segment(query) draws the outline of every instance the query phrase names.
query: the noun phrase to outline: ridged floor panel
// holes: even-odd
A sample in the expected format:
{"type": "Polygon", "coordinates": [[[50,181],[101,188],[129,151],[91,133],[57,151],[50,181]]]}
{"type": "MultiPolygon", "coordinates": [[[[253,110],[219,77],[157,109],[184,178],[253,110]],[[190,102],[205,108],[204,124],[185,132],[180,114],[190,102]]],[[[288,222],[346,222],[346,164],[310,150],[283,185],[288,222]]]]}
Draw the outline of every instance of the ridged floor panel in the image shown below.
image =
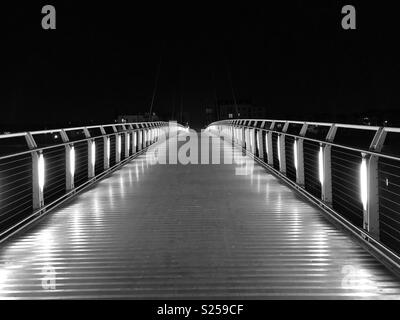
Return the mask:
{"type": "MultiPolygon", "coordinates": [[[[50,213],[31,228],[0,245],[0,299],[92,298],[173,299],[197,298],[278,299],[321,298],[333,299],[376,298],[400,299],[400,281],[343,231],[330,224],[316,208],[308,203],[256,163],[251,173],[239,175],[235,174],[237,168],[244,164],[204,165],[170,165],[154,164],[154,158],[166,152],[166,143],[151,147],[148,151],[61,208],[50,213]]],[[[225,142],[222,146],[225,152],[233,147],[225,142]]],[[[236,157],[240,155],[239,149],[233,149],[236,157]]]]}

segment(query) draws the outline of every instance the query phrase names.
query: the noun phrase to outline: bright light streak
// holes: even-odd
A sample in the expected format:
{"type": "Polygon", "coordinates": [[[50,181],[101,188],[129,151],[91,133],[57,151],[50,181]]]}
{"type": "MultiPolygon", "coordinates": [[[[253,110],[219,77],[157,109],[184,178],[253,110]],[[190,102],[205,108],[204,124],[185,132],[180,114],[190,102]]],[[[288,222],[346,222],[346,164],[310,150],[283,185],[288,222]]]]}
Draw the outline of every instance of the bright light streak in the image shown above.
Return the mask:
{"type": "Polygon", "coordinates": [[[280,142],[280,136],[278,136],[277,139],[277,150],[279,163],[281,163],[281,157],[280,142]]]}
{"type": "Polygon", "coordinates": [[[257,148],[260,153],[260,148],[259,141],[257,133],[255,136],[257,148]]]}
{"type": "Polygon", "coordinates": [[[118,140],[117,138],[118,148],[118,153],[120,156],[121,152],[121,140],[122,140],[120,135],[117,136],[118,140]]]}
{"type": "Polygon", "coordinates": [[[107,159],[110,160],[110,139],[108,136],[107,141],[107,159]]]}
{"type": "Polygon", "coordinates": [[[266,134],[265,139],[265,147],[266,153],[268,156],[269,152],[269,148],[268,139],[268,134],[266,134]]]}
{"type": "Polygon", "coordinates": [[[71,177],[74,177],[75,171],[75,150],[73,146],[72,146],[70,150],[70,171],[71,177]]]}
{"type": "Polygon", "coordinates": [[[323,154],[323,148],[324,147],[320,146],[320,149],[318,157],[319,161],[319,179],[322,186],[324,183],[324,171],[323,154]]]}
{"type": "Polygon", "coordinates": [[[298,161],[297,146],[297,140],[295,140],[294,143],[293,148],[294,148],[293,152],[294,150],[294,164],[296,171],[298,167],[298,161]]]}
{"type": "Polygon", "coordinates": [[[129,154],[131,145],[130,142],[130,134],[127,135],[127,140],[128,152],[129,154]]]}
{"type": "Polygon", "coordinates": [[[367,210],[368,196],[368,182],[367,163],[367,159],[363,157],[362,160],[360,167],[360,194],[363,207],[364,210],[367,210]]]}
{"type": "Polygon", "coordinates": [[[95,141],[92,141],[91,148],[91,160],[92,166],[95,166],[96,156],[96,145],[95,141]]]}
{"type": "Polygon", "coordinates": [[[43,192],[45,181],[45,162],[43,154],[41,154],[39,155],[38,164],[38,181],[41,192],[43,192]]]}

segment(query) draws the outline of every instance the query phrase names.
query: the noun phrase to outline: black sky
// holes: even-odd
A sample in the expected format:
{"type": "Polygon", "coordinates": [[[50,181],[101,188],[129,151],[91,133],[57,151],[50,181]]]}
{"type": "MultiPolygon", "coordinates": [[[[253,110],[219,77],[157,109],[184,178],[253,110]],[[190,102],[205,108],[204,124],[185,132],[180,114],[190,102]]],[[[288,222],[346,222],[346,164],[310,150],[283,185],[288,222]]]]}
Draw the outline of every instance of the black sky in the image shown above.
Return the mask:
{"type": "Polygon", "coordinates": [[[382,2],[360,3],[340,1],[283,1],[278,4],[244,2],[240,5],[225,3],[186,2],[182,4],[152,2],[144,4],[115,2],[108,3],[56,2],[32,2],[2,9],[6,25],[1,40],[3,44],[2,72],[4,92],[1,96],[1,124],[39,125],[111,122],[119,114],[145,112],[149,109],[157,67],[161,57],[161,70],[153,112],[169,115],[178,110],[180,100],[193,125],[201,124],[205,104],[213,103],[215,96],[220,99],[233,99],[227,73],[231,73],[236,98],[252,100],[254,104],[268,107],[270,117],[302,118],[324,113],[333,118],[339,114],[400,108],[399,80],[400,69],[398,40],[399,22],[396,8],[382,2]],[[341,28],[341,7],[345,4],[354,4],[357,10],[357,30],[345,31],[341,28]],[[44,4],[53,4],[57,11],[57,29],[53,31],[41,29],[41,9],[44,4]]]}

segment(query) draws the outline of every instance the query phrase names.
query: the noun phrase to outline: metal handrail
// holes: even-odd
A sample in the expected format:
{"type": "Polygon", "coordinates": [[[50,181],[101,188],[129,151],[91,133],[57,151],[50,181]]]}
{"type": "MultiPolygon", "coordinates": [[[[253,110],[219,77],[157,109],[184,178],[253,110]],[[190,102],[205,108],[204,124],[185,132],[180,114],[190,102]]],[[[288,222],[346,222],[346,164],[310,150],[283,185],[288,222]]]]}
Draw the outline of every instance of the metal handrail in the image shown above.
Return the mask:
{"type": "MultiPolygon", "coordinates": [[[[261,162],[281,178],[285,180],[310,199],[315,200],[327,211],[332,212],[346,222],[346,227],[358,229],[358,235],[365,239],[381,252],[385,251],[386,256],[391,256],[396,263],[396,268],[400,267],[400,248],[393,249],[393,244],[389,245],[381,241],[380,228],[380,203],[384,197],[379,195],[379,174],[385,172],[378,168],[379,159],[387,159],[400,161],[400,157],[392,156],[381,152],[388,132],[395,133],[400,133],[400,128],[396,128],[343,124],[282,120],[250,119],[230,119],[211,123],[208,128],[215,131],[218,135],[226,137],[241,146],[257,160],[261,162]],[[347,161],[345,157],[355,154],[360,160],[358,173],[353,172],[352,181],[358,180],[359,186],[355,192],[360,193],[360,199],[352,199],[361,206],[362,216],[362,225],[358,226],[352,223],[340,210],[334,209],[333,195],[339,201],[339,197],[332,191],[341,189],[333,189],[332,182],[335,178],[336,184],[343,188],[340,178],[333,174],[333,170],[331,166],[332,159],[338,159],[337,151],[334,158],[331,154],[332,147],[343,149],[343,155],[338,156],[340,161],[347,161]],[[374,131],[375,133],[369,148],[355,147],[335,143],[334,139],[338,128],[374,131]],[[305,163],[303,141],[312,141],[320,148],[314,151],[318,159],[314,165],[315,176],[320,177],[320,197],[318,197],[305,186],[305,165],[310,169],[310,165],[305,163]],[[330,129],[323,139],[305,137],[310,125],[324,126],[330,129]],[[293,147],[291,162],[291,178],[288,177],[286,147],[293,147]],[[302,125],[298,135],[287,132],[290,124],[302,125]],[[279,132],[274,126],[278,123],[284,124],[279,132]],[[278,136],[277,141],[272,139],[273,134],[278,136]],[[286,137],[295,138],[287,141],[286,137]],[[277,144],[275,150],[273,143],[277,144]],[[267,122],[269,127],[264,127],[267,122]],[[292,145],[288,145],[289,141],[292,145]]],[[[400,176],[400,162],[399,166],[393,165],[391,176],[400,176]]],[[[400,242],[400,238],[395,238],[396,241],[400,242]]],[[[357,161],[352,160],[357,167],[357,161]]],[[[400,197],[398,192],[394,195],[400,197]]],[[[336,166],[340,165],[336,161],[336,166]]]]}
{"type": "MultiPolygon", "coordinates": [[[[260,130],[264,132],[275,132],[283,135],[310,141],[341,148],[357,152],[361,152],[370,155],[377,156],[393,160],[397,160],[400,161],[400,157],[393,156],[380,152],[369,149],[359,148],[338,144],[333,142],[326,139],[324,140],[316,139],[304,136],[289,133],[275,130],[274,129],[257,127],[253,125],[234,124],[229,121],[233,120],[222,120],[211,123],[207,126],[211,127],[217,125],[223,125],[228,123],[229,125],[238,126],[248,129],[255,129],[260,130]]],[[[283,123],[287,122],[289,124],[315,125],[322,126],[331,127],[352,129],[373,131],[377,132],[381,129],[383,132],[400,133],[400,128],[390,127],[367,126],[363,125],[355,125],[331,123],[304,122],[287,120],[289,121],[279,120],[263,120],[257,119],[253,120],[249,119],[242,120],[246,122],[250,121],[283,123]]],[[[384,144],[382,142],[382,147],[384,144]]]]}
{"type": "MultiPolygon", "coordinates": [[[[13,153],[8,155],[0,156],[0,160],[2,160],[34,152],[46,150],[63,146],[69,145],[72,143],[77,143],[86,141],[90,141],[96,138],[112,136],[121,132],[115,132],[113,133],[106,133],[98,136],[92,137],[87,137],[82,139],[60,143],[48,146],[42,147],[32,148],[28,150],[22,151],[17,153],[13,153]]],[[[115,125],[104,125],[102,126],[81,127],[73,128],[60,129],[48,130],[36,131],[17,133],[14,134],[0,135],[0,138],[7,139],[5,138],[21,137],[25,137],[29,135],[35,136],[40,134],[59,133],[63,131],[75,131],[89,129],[109,127],[115,125]]],[[[143,129],[152,128],[152,126],[144,128],[127,129],[123,132],[135,132],[139,131],[143,129]]],[[[153,124],[164,125],[169,124],[165,122],[158,122],[153,124]]]]}
{"type": "Polygon", "coordinates": [[[25,226],[34,217],[38,216],[74,195],[78,192],[117,169],[158,141],[163,137],[174,133],[185,127],[175,122],[146,122],[115,124],[24,132],[0,135],[0,139],[20,137],[25,138],[27,150],[12,153],[0,157],[0,161],[8,159],[15,159],[0,163],[2,167],[0,171],[0,185],[3,181],[3,186],[12,184],[11,189],[0,188],[0,203],[8,207],[6,211],[0,213],[0,240],[25,226]],[[62,180],[58,180],[59,185],[64,188],[61,194],[50,188],[45,191],[46,179],[54,179],[54,173],[46,175],[46,167],[59,170],[56,177],[63,176],[62,180]],[[62,143],[57,141],[54,145],[38,146],[35,140],[37,136],[59,132],[62,143]],[[24,200],[30,195],[30,204],[19,204],[15,209],[12,204],[19,201],[18,196],[9,190],[14,188],[22,189],[17,194],[24,193],[24,200]],[[67,132],[82,130],[85,137],[71,142],[67,132]],[[44,151],[60,148],[56,160],[44,151]],[[2,224],[9,219],[9,213],[11,217],[18,216],[11,226],[2,224]],[[89,130],[95,128],[100,129],[101,134],[93,136],[89,130]],[[22,173],[20,167],[28,167],[29,174],[22,173]],[[108,127],[112,127],[114,132],[108,133],[104,130],[108,127]],[[21,165],[19,156],[27,155],[21,165]],[[75,147],[81,152],[86,149],[83,153],[75,154],[75,147]],[[75,179],[79,179],[79,185],[75,186],[75,179]],[[22,205],[25,213],[20,217],[22,205]],[[110,136],[115,136],[114,142],[110,141],[110,136]],[[102,144],[97,144],[98,139],[103,139],[102,144]],[[98,158],[96,154],[101,151],[102,155],[98,158]],[[45,202],[45,193],[50,197],[45,202]],[[82,180],[82,173],[85,173],[84,180],[82,180]],[[124,129],[118,132],[117,128],[124,129]],[[77,169],[79,163],[79,176],[77,169]],[[62,167],[58,163],[63,163],[62,167]]]}

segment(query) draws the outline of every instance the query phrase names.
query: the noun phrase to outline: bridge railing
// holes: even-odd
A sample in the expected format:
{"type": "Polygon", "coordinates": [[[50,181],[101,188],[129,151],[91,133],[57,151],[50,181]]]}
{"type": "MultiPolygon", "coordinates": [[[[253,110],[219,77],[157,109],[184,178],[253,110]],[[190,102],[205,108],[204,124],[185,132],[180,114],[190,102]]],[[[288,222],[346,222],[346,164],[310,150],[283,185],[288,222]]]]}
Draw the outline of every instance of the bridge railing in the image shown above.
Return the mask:
{"type": "Polygon", "coordinates": [[[158,122],[143,122],[105,125],[49,130],[0,135],[0,240],[5,238],[38,217],[49,209],[59,204],[87,186],[119,167],[144,150],[164,135],[180,126],[176,123],[158,122]]]}
{"type": "Polygon", "coordinates": [[[400,250],[400,128],[380,127],[327,123],[290,121],[282,120],[236,119],[215,122],[209,125],[210,129],[222,136],[227,137],[244,148],[260,161],[289,183],[333,215],[339,221],[358,235],[375,246],[382,253],[398,265],[400,250]]]}

